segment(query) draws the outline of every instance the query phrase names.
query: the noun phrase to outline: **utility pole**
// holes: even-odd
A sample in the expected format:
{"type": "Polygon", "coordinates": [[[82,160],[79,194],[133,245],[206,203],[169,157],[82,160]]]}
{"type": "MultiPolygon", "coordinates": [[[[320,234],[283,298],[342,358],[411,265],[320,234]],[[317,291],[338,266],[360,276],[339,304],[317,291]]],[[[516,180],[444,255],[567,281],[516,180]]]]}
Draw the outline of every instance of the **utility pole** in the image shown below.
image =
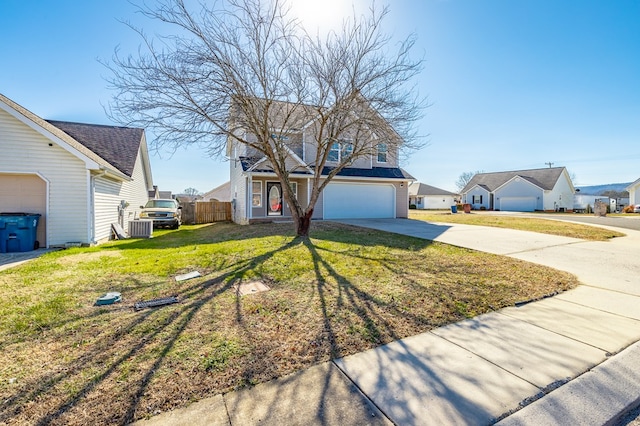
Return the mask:
{"type": "Polygon", "coordinates": [[[552,162],[545,162],[545,164],[549,166],[550,169],[554,163],[552,162]]]}

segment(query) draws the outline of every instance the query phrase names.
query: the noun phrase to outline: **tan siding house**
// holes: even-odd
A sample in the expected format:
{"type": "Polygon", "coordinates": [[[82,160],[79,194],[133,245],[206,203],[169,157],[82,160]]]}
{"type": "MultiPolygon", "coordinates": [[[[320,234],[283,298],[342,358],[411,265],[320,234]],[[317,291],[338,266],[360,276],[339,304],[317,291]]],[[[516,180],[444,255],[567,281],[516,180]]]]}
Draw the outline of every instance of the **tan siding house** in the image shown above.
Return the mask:
{"type": "Polygon", "coordinates": [[[129,204],[122,212],[123,223],[136,217],[140,204],[146,201],[149,189],[153,188],[147,149],[143,130],[118,127],[54,121],[47,122],[4,96],[0,95],[0,159],[0,212],[16,212],[39,213],[41,218],[37,231],[39,246],[48,247],[62,246],[70,242],[92,244],[108,239],[111,234],[111,223],[118,223],[119,215],[118,205],[129,204]]]}

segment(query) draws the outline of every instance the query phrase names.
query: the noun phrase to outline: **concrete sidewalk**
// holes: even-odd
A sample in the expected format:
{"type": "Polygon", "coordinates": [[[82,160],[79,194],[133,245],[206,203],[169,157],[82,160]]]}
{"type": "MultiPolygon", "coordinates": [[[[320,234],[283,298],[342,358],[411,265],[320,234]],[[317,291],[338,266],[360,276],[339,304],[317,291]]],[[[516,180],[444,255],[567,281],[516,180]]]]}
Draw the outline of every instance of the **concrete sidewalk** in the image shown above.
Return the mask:
{"type": "Polygon", "coordinates": [[[576,424],[606,424],[640,401],[640,338],[640,232],[624,230],[629,236],[605,242],[593,242],[513,230],[472,226],[436,224],[410,220],[383,220],[350,220],[345,223],[425,238],[459,246],[513,257],[575,273],[585,285],[555,297],[517,307],[512,307],[440,328],[364,352],[322,364],[296,374],[243,390],[200,401],[184,409],[162,414],[139,424],[144,425],[184,424],[261,425],[463,424],[484,425],[497,423],[512,425],[576,424]]]}

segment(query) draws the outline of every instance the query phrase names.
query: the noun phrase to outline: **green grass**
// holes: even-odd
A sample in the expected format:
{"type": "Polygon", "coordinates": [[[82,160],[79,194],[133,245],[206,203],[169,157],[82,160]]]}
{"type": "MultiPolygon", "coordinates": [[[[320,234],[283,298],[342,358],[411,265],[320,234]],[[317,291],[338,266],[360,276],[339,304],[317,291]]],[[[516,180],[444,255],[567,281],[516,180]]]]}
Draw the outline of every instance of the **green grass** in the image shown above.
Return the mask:
{"type": "Polygon", "coordinates": [[[294,238],[291,224],[185,226],[178,231],[156,231],[154,239],[117,241],[91,248],[77,248],[50,253],[16,268],[0,272],[0,282],[5,296],[0,301],[0,363],[2,367],[0,423],[95,424],[125,423],[162,411],[187,405],[194,400],[270,380],[333,358],[344,356],[509,305],[577,286],[575,276],[520,261],[399,235],[329,223],[314,223],[309,241],[294,238]],[[177,294],[181,303],[136,312],[131,307],[137,301],[177,294]],[[271,287],[269,291],[240,297],[234,286],[258,278],[271,287]],[[93,307],[95,300],[107,291],[121,291],[124,302],[111,306],[93,307]],[[204,276],[176,283],[175,275],[196,270],[204,276]]]}
{"type": "Polygon", "coordinates": [[[562,221],[498,215],[493,215],[486,213],[473,213],[467,214],[463,213],[453,214],[449,212],[436,212],[420,210],[411,210],[409,217],[413,219],[431,222],[454,223],[495,227],[535,232],[553,235],[563,236],[596,241],[603,241],[611,238],[624,236],[625,234],[599,227],[579,224],[562,221]]]}

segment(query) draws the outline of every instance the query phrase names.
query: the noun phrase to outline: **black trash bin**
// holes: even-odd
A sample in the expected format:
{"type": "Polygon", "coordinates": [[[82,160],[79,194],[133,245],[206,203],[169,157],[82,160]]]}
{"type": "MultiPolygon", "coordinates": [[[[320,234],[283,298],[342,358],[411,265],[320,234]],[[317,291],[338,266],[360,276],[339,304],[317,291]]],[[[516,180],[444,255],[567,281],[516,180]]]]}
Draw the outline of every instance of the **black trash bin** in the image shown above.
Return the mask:
{"type": "Polygon", "coordinates": [[[38,248],[39,244],[36,239],[37,231],[37,227],[41,214],[19,213],[0,213],[0,253],[21,252],[31,251],[38,248]]]}

